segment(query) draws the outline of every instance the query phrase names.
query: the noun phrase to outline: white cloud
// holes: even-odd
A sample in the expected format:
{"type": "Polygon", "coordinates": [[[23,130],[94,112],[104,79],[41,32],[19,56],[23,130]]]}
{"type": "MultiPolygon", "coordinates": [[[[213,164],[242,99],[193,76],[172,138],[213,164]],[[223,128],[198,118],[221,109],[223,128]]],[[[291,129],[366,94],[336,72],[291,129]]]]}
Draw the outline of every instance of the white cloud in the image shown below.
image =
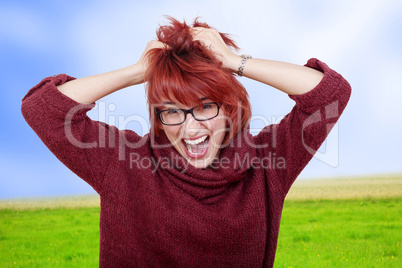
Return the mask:
{"type": "MultiPolygon", "coordinates": [[[[394,6],[392,1],[370,0],[372,1],[357,0],[353,1],[338,1],[328,4],[329,8],[322,10],[323,13],[318,16],[316,23],[325,25],[326,26],[312,30],[311,31],[305,21],[299,21],[300,26],[293,32],[286,33],[291,36],[294,35],[300,37],[296,43],[291,43],[292,49],[298,50],[298,54],[304,59],[307,55],[316,55],[316,57],[322,58],[330,62],[346,62],[346,58],[361,50],[366,48],[372,41],[377,34],[379,28],[383,23],[389,10],[392,10],[394,6]],[[301,34],[297,32],[301,30],[301,34]],[[329,25],[327,21],[331,22],[329,25]]],[[[314,5],[310,7],[314,10],[314,5]]]]}

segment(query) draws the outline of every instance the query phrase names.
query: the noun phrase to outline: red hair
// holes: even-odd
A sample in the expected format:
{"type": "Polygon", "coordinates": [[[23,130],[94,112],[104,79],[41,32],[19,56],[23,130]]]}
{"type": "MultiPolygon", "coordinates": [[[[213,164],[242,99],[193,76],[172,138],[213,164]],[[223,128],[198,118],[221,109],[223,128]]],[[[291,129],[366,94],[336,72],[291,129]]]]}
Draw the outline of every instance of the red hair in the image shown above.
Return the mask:
{"type": "MultiPolygon", "coordinates": [[[[216,59],[213,52],[198,41],[194,41],[190,32],[191,27],[184,22],[182,23],[173,18],[169,17],[170,25],[161,26],[157,31],[157,39],[168,47],[151,49],[147,54],[148,66],[145,80],[147,81],[146,89],[150,115],[151,129],[157,136],[161,134],[161,123],[155,115],[154,106],[162,103],[162,99],[176,101],[189,107],[193,107],[202,103],[201,97],[206,97],[220,104],[228,119],[229,133],[225,136],[224,144],[232,138],[240,131],[247,128],[251,115],[251,109],[247,92],[242,84],[238,82],[233,73],[228,69],[222,68],[222,63],[216,59]]],[[[234,41],[229,38],[227,34],[220,33],[221,37],[228,46],[234,49],[238,49],[234,41]]],[[[195,19],[192,27],[212,28],[210,26],[195,19]]]]}

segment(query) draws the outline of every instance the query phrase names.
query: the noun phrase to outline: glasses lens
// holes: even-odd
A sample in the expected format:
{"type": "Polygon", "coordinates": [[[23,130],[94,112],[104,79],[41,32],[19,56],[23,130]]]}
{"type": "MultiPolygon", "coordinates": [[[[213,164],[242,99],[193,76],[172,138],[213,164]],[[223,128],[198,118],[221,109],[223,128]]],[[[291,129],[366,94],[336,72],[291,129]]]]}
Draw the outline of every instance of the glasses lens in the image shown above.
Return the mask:
{"type": "Polygon", "coordinates": [[[163,111],[160,114],[161,120],[166,124],[179,124],[183,122],[184,120],[184,112],[178,109],[171,109],[163,111]]]}
{"type": "Polygon", "coordinates": [[[195,107],[193,111],[193,112],[195,119],[200,120],[207,120],[217,116],[218,112],[218,107],[216,103],[204,103],[203,105],[195,107]]]}

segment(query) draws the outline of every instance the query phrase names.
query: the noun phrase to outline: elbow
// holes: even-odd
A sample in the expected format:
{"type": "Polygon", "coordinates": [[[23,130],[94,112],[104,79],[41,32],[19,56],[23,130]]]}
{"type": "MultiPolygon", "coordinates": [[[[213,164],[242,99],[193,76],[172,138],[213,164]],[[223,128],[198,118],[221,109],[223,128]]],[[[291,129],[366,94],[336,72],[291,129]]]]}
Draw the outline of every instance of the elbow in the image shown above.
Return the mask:
{"type": "Polygon", "coordinates": [[[26,122],[30,125],[31,125],[32,111],[32,105],[30,99],[25,98],[22,100],[21,109],[21,113],[26,122]]]}
{"type": "Polygon", "coordinates": [[[350,84],[347,80],[342,77],[341,77],[340,81],[339,90],[338,100],[339,100],[341,112],[344,110],[347,105],[349,101],[351,96],[352,88],[350,84]]]}
{"type": "Polygon", "coordinates": [[[43,112],[40,111],[40,107],[43,105],[40,105],[38,96],[34,95],[30,95],[32,96],[25,96],[22,100],[21,109],[21,113],[27,123],[33,128],[35,124],[35,121],[37,121],[43,113],[43,112]]]}

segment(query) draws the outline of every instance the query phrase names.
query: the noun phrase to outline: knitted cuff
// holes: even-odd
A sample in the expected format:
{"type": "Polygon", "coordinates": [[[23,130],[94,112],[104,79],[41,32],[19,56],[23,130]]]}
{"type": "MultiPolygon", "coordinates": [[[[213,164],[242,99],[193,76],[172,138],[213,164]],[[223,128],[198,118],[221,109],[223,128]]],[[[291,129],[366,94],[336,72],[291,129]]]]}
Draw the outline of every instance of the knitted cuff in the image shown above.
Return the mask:
{"type": "Polygon", "coordinates": [[[69,81],[76,79],[65,74],[60,74],[45,78],[36,86],[29,91],[27,95],[24,99],[28,97],[35,92],[35,95],[39,93],[41,98],[49,105],[58,110],[64,114],[68,113],[70,111],[74,108],[75,109],[79,108],[77,113],[85,113],[94,107],[95,105],[94,103],[90,104],[83,104],[79,103],[60,92],[57,88],[57,86],[69,81]]]}
{"type": "Polygon", "coordinates": [[[305,66],[318,70],[324,73],[324,76],[318,85],[314,88],[308,92],[300,95],[289,95],[289,97],[295,101],[297,105],[308,112],[309,112],[310,108],[316,110],[316,107],[321,107],[326,105],[324,104],[328,104],[335,100],[340,91],[340,87],[348,86],[348,84],[344,78],[339,74],[333,70],[329,68],[326,64],[318,60],[319,59],[311,58],[305,66]]]}

